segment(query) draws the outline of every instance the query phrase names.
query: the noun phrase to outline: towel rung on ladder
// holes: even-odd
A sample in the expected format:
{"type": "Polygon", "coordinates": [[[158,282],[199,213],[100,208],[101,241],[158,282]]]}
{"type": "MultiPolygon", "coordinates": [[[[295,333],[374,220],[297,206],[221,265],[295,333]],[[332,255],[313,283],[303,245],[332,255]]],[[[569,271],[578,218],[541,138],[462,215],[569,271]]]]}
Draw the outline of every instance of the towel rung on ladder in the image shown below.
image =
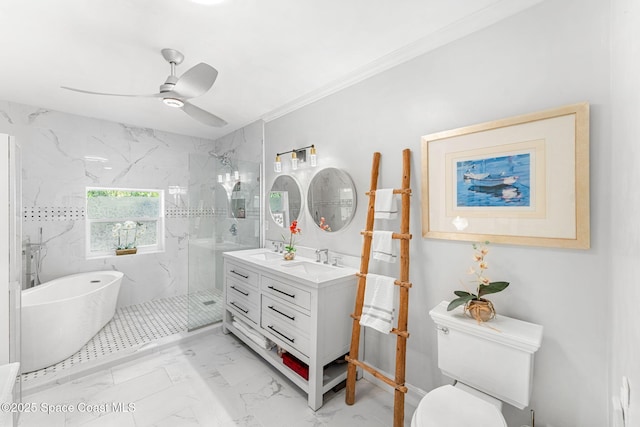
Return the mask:
{"type": "Polygon", "coordinates": [[[352,359],[347,355],[344,359],[348,362],[360,367],[370,373],[375,377],[381,380],[395,389],[403,393],[408,393],[408,388],[403,384],[397,384],[392,380],[374,368],[358,360],[352,359]]]}
{"type": "MultiPolygon", "coordinates": [[[[408,233],[392,233],[392,238],[395,239],[403,239],[410,240],[412,237],[412,235],[408,233]]],[[[363,230],[362,232],[361,230],[361,235],[369,236],[373,236],[373,231],[363,230]]]]}
{"type": "MultiPolygon", "coordinates": [[[[393,192],[393,194],[411,194],[411,189],[394,189],[393,192]]],[[[368,196],[375,195],[375,190],[372,190],[365,193],[368,196]]]]}
{"type": "MultiPolygon", "coordinates": [[[[410,288],[412,287],[412,283],[410,282],[403,282],[399,280],[395,280],[394,283],[395,285],[403,287],[410,288]]],[[[358,277],[366,277],[366,274],[358,273],[356,273],[354,274],[358,277]]]]}

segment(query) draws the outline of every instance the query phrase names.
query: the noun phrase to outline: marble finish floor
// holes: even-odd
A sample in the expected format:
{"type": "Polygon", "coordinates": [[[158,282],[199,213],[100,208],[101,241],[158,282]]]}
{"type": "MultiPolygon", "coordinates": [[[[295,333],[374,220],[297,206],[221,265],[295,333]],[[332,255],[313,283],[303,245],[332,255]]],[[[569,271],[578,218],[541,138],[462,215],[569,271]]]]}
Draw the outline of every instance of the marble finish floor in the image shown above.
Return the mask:
{"type": "MultiPolygon", "coordinates": [[[[347,406],[344,402],[344,390],[325,394],[325,405],[315,413],[308,407],[305,394],[232,335],[224,335],[219,327],[197,339],[175,345],[133,361],[78,378],[23,397],[23,403],[33,403],[37,411],[21,414],[19,427],[116,426],[120,427],[243,426],[251,427],[354,426],[380,427],[393,425],[393,394],[363,379],[357,382],[355,405],[347,406]],[[44,410],[49,408],[53,409],[48,415],[44,410]]],[[[405,409],[405,425],[409,426],[414,407],[407,405],[405,409]]]]}
{"type": "Polygon", "coordinates": [[[84,346],[77,352],[68,358],[54,365],[21,375],[23,383],[44,379],[58,374],[78,365],[99,360],[107,356],[166,337],[210,324],[222,320],[222,292],[217,291],[205,291],[153,300],[117,309],[113,318],[84,346]]]}

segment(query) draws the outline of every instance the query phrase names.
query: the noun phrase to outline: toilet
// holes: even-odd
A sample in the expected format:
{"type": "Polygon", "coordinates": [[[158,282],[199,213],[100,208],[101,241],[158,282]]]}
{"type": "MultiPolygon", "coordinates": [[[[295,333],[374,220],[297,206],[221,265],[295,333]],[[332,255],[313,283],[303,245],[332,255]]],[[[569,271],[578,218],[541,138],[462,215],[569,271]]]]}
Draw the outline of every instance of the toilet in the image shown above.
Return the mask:
{"type": "Polygon", "coordinates": [[[445,375],[455,380],[455,384],[441,386],[429,392],[419,403],[411,422],[411,427],[508,427],[501,410],[504,401],[520,409],[528,407],[532,386],[534,354],[539,349],[542,339],[542,326],[499,315],[486,324],[479,324],[464,314],[462,307],[447,312],[448,302],[444,301],[429,312],[437,327],[438,366],[445,375]]]}

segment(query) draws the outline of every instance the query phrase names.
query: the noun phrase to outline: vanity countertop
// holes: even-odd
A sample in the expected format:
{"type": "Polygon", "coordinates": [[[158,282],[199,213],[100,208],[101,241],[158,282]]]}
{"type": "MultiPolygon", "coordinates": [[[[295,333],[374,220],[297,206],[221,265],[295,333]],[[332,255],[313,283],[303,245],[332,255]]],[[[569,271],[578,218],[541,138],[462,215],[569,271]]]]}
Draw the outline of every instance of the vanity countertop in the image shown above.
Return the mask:
{"type": "Polygon", "coordinates": [[[230,260],[240,261],[246,264],[253,265],[274,274],[298,281],[302,280],[309,285],[317,287],[330,284],[348,277],[355,276],[357,270],[351,267],[342,266],[338,267],[316,262],[314,259],[298,256],[293,260],[288,261],[283,259],[283,254],[264,248],[226,252],[222,255],[230,260]]]}

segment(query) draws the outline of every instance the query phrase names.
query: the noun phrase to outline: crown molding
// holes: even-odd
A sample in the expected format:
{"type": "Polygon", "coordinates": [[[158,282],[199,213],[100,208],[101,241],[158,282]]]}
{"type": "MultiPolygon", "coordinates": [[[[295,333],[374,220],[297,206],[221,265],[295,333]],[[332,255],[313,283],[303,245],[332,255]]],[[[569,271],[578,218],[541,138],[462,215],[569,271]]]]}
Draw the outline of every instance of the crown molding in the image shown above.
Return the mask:
{"type": "Polygon", "coordinates": [[[343,77],[321,87],[289,102],[261,116],[265,122],[271,121],[346,88],[447,44],[490,26],[537,4],[545,0],[502,0],[493,5],[452,23],[434,32],[349,73],[343,77]]]}

